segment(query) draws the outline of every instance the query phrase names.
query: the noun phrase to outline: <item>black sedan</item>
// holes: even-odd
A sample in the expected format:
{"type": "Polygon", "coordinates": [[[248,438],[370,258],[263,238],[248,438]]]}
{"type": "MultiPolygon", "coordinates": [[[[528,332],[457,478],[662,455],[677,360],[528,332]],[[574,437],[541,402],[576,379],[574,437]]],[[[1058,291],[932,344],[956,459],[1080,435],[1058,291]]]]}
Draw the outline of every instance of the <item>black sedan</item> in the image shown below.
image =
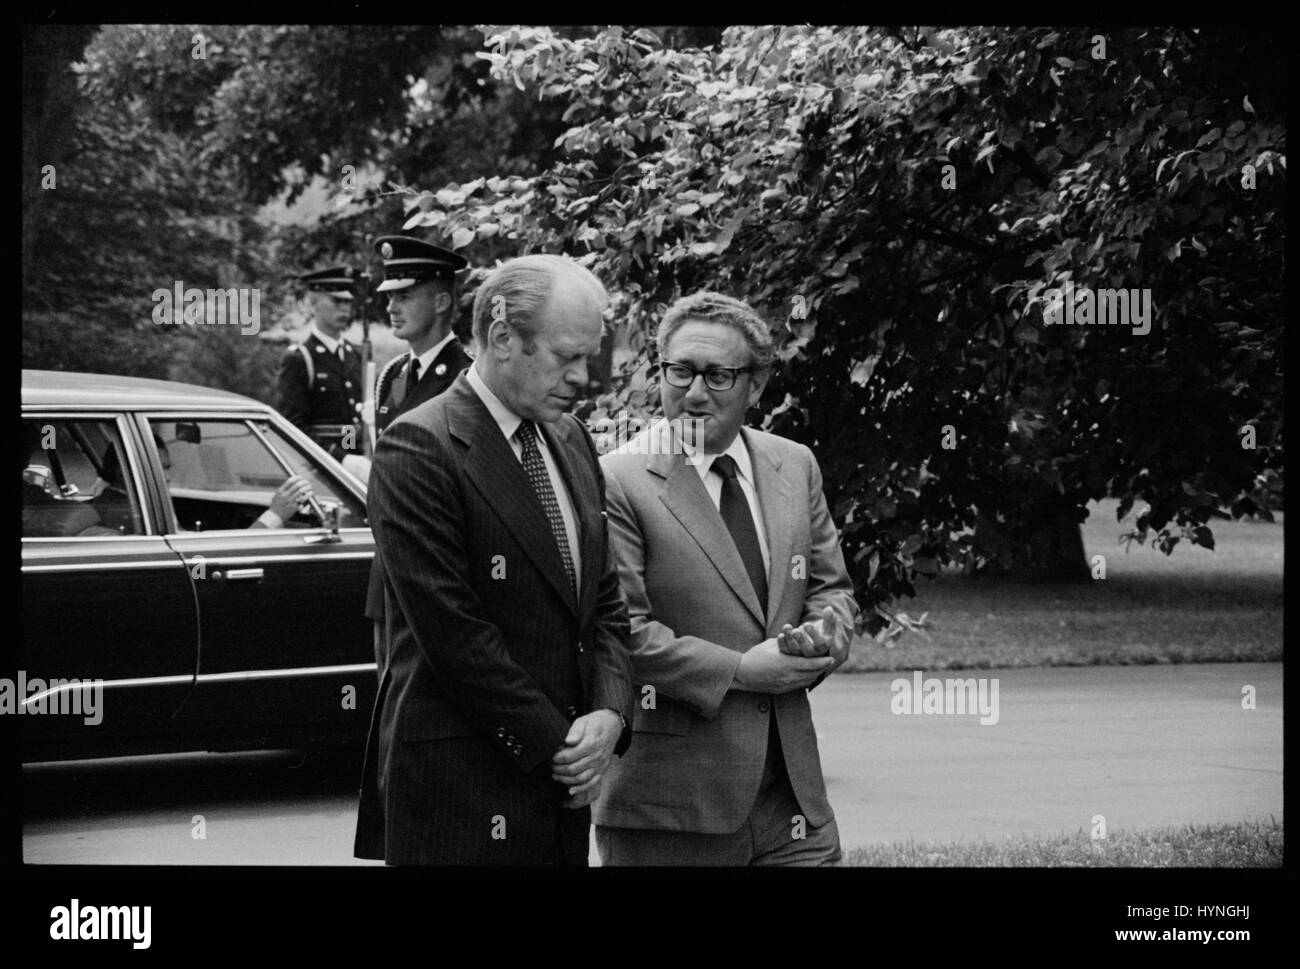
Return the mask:
{"type": "Polygon", "coordinates": [[[175,382],[24,370],[22,394],[23,507],[21,652],[15,669],[0,673],[0,708],[20,716],[24,762],[188,750],[227,750],[314,745],[363,746],[376,687],[371,628],[362,612],[374,545],[366,516],[365,485],[274,410],[248,397],[175,382]],[[266,514],[277,491],[292,475],[306,479],[312,495],[283,516],[266,514]]]}

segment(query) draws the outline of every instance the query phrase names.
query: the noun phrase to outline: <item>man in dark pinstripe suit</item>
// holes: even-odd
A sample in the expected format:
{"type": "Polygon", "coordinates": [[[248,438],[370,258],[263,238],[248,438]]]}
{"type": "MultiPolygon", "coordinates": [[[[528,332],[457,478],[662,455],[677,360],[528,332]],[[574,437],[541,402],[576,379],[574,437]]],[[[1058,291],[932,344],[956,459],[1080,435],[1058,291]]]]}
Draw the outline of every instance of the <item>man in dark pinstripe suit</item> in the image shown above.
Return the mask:
{"type": "Polygon", "coordinates": [[[593,275],[564,256],[528,256],[501,265],[481,285],[472,313],[476,363],[443,394],[404,413],[379,438],[368,496],[371,525],[385,562],[385,656],[364,767],[355,854],[398,864],[587,864],[590,809],[613,757],[627,749],[633,705],[627,654],[628,618],[607,541],[602,478],[590,435],[566,410],[587,384],[586,360],[599,351],[605,292],[593,275]]]}

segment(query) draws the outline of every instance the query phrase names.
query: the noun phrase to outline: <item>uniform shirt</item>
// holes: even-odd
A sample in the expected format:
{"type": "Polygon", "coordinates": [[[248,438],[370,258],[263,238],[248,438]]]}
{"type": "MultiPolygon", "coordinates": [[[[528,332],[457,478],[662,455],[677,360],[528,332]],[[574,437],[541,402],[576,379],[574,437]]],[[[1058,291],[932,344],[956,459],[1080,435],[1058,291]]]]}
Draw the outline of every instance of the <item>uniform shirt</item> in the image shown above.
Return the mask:
{"type": "MultiPolygon", "coordinates": [[[[449,331],[447,335],[435,345],[424,353],[418,356],[419,364],[419,372],[421,380],[429,372],[437,357],[450,342],[455,339],[455,334],[449,331]]],[[[415,357],[413,350],[408,355],[408,360],[402,365],[404,373],[409,373],[410,362],[409,357],[415,357]]]]}
{"type": "Polygon", "coordinates": [[[313,323],[310,328],[310,332],[325,345],[326,349],[337,358],[339,354],[340,341],[326,334],[313,323]]]}
{"type": "MultiPolygon", "coordinates": [[[[543,460],[560,508],[574,568],[576,584],[581,588],[581,566],[576,517],[571,497],[550,451],[545,437],[539,429],[536,435],[538,448],[543,460]]],[[[498,425],[516,458],[522,463],[522,445],[513,437],[523,420],[505,405],[491,390],[478,372],[477,365],[471,365],[466,372],[467,380],[483,402],[498,425]]]]}

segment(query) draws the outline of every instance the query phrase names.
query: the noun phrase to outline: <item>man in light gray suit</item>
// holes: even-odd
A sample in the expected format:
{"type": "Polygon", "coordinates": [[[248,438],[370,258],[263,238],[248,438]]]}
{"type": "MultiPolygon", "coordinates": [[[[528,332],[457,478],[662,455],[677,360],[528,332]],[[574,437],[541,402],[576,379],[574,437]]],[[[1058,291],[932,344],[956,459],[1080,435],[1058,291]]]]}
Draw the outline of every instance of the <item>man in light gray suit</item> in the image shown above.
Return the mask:
{"type": "Polygon", "coordinates": [[[609,527],[630,619],[632,674],[638,701],[633,726],[636,739],[620,763],[611,765],[593,814],[602,862],[607,865],[809,865],[838,863],[841,855],[837,826],[826,794],[807,692],[845,659],[857,610],[816,461],[807,446],[743,426],[746,410],[760,398],[774,357],[769,329],[747,304],[707,291],[681,300],[664,315],[657,337],[662,360],[664,419],[601,460],[607,483],[609,527]]]}

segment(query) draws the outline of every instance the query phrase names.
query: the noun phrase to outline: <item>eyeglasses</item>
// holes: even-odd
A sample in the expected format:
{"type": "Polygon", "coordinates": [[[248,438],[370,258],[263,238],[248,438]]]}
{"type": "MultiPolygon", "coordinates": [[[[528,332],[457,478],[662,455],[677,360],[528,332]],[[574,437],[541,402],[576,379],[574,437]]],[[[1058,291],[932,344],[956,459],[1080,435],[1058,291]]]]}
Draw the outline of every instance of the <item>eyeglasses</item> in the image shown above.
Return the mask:
{"type": "Polygon", "coordinates": [[[718,367],[700,371],[684,363],[664,362],[659,365],[669,386],[685,389],[691,387],[697,375],[703,375],[707,389],[715,391],[726,391],[733,388],[738,374],[752,372],[753,367],[731,368],[718,367]]]}

